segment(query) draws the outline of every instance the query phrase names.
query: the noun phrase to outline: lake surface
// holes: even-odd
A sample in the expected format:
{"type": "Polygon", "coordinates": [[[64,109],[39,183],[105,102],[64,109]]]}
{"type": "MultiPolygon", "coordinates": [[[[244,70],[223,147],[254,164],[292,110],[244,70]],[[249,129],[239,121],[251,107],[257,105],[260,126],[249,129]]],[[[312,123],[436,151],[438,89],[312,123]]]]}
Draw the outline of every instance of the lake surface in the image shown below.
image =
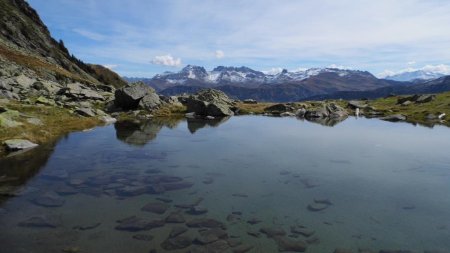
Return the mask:
{"type": "Polygon", "coordinates": [[[256,116],[241,116],[215,121],[192,120],[152,121],[141,123],[126,122],[70,134],[57,141],[22,154],[0,160],[0,182],[2,195],[0,199],[0,253],[30,252],[209,252],[234,252],[246,252],[278,252],[279,247],[298,250],[301,245],[307,246],[306,252],[332,252],[337,248],[345,248],[357,253],[360,248],[376,252],[383,249],[422,252],[429,250],[450,251],[450,129],[445,127],[427,128],[404,123],[391,123],[374,119],[350,118],[342,122],[324,122],[320,124],[289,118],[279,118],[256,116]],[[168,240],[169,234],[180,232],[187,231],[168,240]]]}

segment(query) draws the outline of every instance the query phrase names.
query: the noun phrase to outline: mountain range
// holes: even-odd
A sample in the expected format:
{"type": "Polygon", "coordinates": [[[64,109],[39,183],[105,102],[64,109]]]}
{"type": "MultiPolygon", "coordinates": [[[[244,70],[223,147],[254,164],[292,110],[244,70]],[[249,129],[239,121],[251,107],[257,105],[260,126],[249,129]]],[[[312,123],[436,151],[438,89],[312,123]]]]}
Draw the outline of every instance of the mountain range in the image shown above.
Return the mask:
{"type": "Polygon", "coordinates": [[[253,99],[261,101],[278,102],[300,101],[321,98],[340,98],[349,97],[356,98],[369,97],[374,98],[383,96],[387,93],[399,93],[406,94],[410,91],[421,93],[428,91],[448,90],[445,83],[441,83],[439,79],[434,79],[434,85],[429,85],[430,80],[423,80],[415,78],[409,81],[402,81],[378,78],[366,71],[331,68],[314,68],[296,71],[284,70],[276,74],[269,74],[246,67],[231,67],[219,66],[210,71],[200,66],[188,65],[178,72],[167,72],[156,75],[152,78],[124,78],[129,81],[142,81],[151,86],[164,95],[178,95],[184,93],[192,93],[204,88],[216,88],[237,99],[253,99]]]}

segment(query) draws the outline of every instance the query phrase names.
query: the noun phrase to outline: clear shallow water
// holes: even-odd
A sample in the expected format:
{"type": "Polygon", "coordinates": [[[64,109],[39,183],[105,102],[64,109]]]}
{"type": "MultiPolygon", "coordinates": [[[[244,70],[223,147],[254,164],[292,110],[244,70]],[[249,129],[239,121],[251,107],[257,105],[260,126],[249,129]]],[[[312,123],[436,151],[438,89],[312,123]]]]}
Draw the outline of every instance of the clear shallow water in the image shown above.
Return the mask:
{"type": "MultiPolygon", "coordinates": [[[[59,252],[63,249],[82,252],[149,252],[154,249],[158,252],[167,252],[160,246],[175,226],[186,227],[186,223],[166,223],[160,227],[134,232],[119,230],[117,221],[134,215],[146,221],[165,219],[172,211],[183,215],[187,222],[201,218],[211,218],[224,224],[227,236],[254,247],[250,252],[278,252],[277,241],[262,234],[258,237],[250,236],[264,227],[284,228],[287,239],[309,241],[307,252],[333,252],[335,248],[368,249],[377,252],[382,249],[397,249],[418,251],[450,249],[450,129],[445,127],[425,128],[402,123],[397,124],[375,120],[351,118],[332,127],[290,118],[277,118],[246,116],[227,119],[223,121],[185,121],[133,123],[123,123],[68,135],[55,144],[50,144],[24,154],[0,160],[0,176],[4,173],[2,188],[15,186],[14,196],[2,197],[0,204],[0,252],[59,252]],[[164,203],[156,198],[169,199],[168,210],[161,214],[140,210],[148,203],[164,203]],[[195,203],[209,211],[205,214],[191,215],[178,206],[195,203]],[[54,228],[23,225],[32,217],[45,217],[54,228]],[[301,226],[314,234],[308,237],[291,232],[291,226],[301,226]],[[152,240],[137,240],[135,235],[152,235],[152,240]],[[249,224],[247,220],[261,220],[256,225],[249,224]],[[164,193],[150,194],[162,190],[154,185],[162,186],[164,193]],[[58,206],[47,208],[41,204],[58,206]],[[41,196],[51,196],[49,201],[41,196]]],[[[199,228],[191,228],[183,235],[193,240],[197,237],[199,228]]],[[[197,244],[174,252],[185,252],[197,248],[197,244]]]]}

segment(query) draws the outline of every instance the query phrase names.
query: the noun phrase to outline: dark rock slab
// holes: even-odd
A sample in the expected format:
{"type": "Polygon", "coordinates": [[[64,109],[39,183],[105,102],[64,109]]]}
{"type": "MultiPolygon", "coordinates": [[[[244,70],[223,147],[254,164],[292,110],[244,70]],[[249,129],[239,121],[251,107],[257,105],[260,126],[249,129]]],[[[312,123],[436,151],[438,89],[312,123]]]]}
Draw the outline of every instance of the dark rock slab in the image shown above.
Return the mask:
{"type": "Polygon", "coordinates": [[[233,251],[233,253],[245,253],[251,251],[254,247],[251,245],[246,244],[242,244],[237,246],[232,249],[233,251]]]}
{"type": "Polygon", "coordinates": [[[115,229],[120,230],[129,231],[133,232],[136,231],[149,230],[153,228],[160,227],[164,226],[165,222],[162,220],[156,220],[150,221],[134,216],[132,216],[118,221],[119,225],[115,227],[115,229]]]}
{"type": "Polygon", "coordinates": [[[184,189],[192,187],[195,184],[191,182],[175,182],[173,183],[165,183],[160,185],[166,190],[164,191],[171,191],[184,189]]]}
{"type": "Polygon", "coordinates": [[[295,234],[299,234],[305,237],[309,237],[313,235],[315,232],[306,228],[302,226],[291,226],[290,231],[295,234]]]}
{"type": "Polygon", "coordinates": [[[268,238],[272,238],[278,236],[285,236],[286,234],[285,230],[283,228],[279,227],[264,227],[260,229],[260,232],[265,234],[268,238]]]}
{"type": "Polygon", "coordinates": [[[86,225],[78,225],[74,227],[72,228],[76,230],[81,230],[81,231],[94,229],[100,226],[102,224],[99,222],[95,223],[94,223],[86,225]]]}
{"type": "Polygon", "coordinates": [[[278,236],[274,238],[276,243],[277,243],[279,252],[305,252],[307,248],[307,244],[305,242],[298,240],[291,239],[283,236],[278,236]]]}
{"type": "Polygon", "coordinates": [[[225,225],[221,222],[214,219],[207,218],[204,218],[200,219],[194,219],[187,222],[186,224],[188,227],[201,228],[219,228],[226,229],[225,225]]]}
{"type": "Polygon", "coordinates": [[[27,219],[18,223],[18,226],[25,227],[45,228],[44,227],[50,228],[54,228],[58,227],[62,225],[61,222],[60,218],[57,216],[51,216],[43,215],[41,216],[34,216],[27,219]]]}
{"type": "Polygon", "coordinates": [[[185,218],[184,217],[181,213],[177,212],[172,212],[165,218],[166,223],[183,223],[185,222],[185,218]]]}
{"type": "Polygon", "coordinates": [[[152,235],[144,234],[136,234],[132,236],[133,239],[141,241],[149,241],[153,240],[154,237],[152,235]]]}
{"type": "Polygon", "coordinates": [[[47,207],[59,207],[63,205],[64,205],[65,201],[63,198],[59,197],[56,193],[52,192],[48,192],[38,196],[31,200],[31,202],[37,205],[47,207]]]}
{"type": "Polygon", "coordinates": [[[248,220],[247,221],[248,224],[254,225],[259,223],[263,221],[262,220],[258,218],[254,217],[253,217],[248,220]]]}
{"type": "Polygon", "coordinates": [[[206,214],[208,211],[208,209],[204,207],[198,206],[193,206],[195,207],[191,207],[188,211],[185,212],[191,215],[199,215],[206,214]]]}
{"type": "Polygon", "coordinates": [[[145,205],[145,206],[140,209],[143,211],[150,212],[158,214],[164,214],[169,207],[170,209],[170,205],[164,203],[158,202],[152,202],[145,205]]]}
{"type": "Polygon", "coordinates": [[[183,226],[177,226],[173,227],[169,235],[169,238],[172,238],[182,234],[188,231],[188,228],[187,228],[183,226]]]}
{"type": "Polygon", "coordinates": [[[149,190],[149,188],[145,186],[127,186],[125,187],[116,189],[116,194],[119,196],[127,197],[131,197],[141,195],[147,193],[149,190]]]}
{"type": "Polygon", "coordinates": [[[175,237],[166,239],[166,240],[161,243],[161,247],[165,250],[177,250],[186,248],[192,245],[192,239],[186,236],[180,235],[175,237]]]}

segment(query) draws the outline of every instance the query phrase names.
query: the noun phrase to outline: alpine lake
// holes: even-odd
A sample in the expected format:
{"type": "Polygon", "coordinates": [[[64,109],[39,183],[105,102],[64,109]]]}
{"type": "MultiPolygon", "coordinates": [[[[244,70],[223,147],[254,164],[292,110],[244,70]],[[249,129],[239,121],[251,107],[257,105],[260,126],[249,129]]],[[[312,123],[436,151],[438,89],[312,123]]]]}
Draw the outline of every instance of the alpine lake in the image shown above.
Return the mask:
{"type": "Polygon", "coordinates": [[[395,123],[372,119],[351,117],[341,122],[311,122],[289,117],[238,116],[216,120],[182,119],[120,122],[82,132],[74,132],[58,140],[20,154],[13,154],[0,160],[0,253],[105,252],[112,253],[201,252],[450,252],[450,129],[443,126],[426,127],[404,123],[395,123]]]}

